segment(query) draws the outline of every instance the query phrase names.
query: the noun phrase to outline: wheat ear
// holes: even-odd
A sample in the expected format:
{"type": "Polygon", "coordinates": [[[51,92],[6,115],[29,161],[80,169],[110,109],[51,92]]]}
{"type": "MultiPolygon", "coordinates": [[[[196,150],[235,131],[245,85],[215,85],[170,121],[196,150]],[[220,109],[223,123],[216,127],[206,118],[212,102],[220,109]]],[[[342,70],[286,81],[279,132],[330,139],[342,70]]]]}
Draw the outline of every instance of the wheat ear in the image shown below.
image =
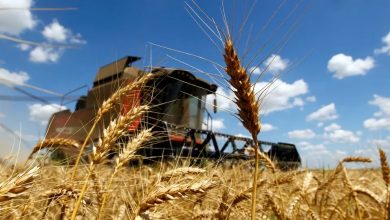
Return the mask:
{"type": "Polygon", "coordinates": [[[194,183],[178,184],[173,184],[166,187],[158,188],[150,193],[139,205],[137,210],[136,210],[134,218],[148,210],[160,204],[180,198],[186,197],[186,196],[198,194],[202,194],[213,188],[217,185],[215,182],[205,179],[194,183]]]}
{"type": "Polygon", "coordinates": [[[38,168],[37,166],[30,169],[24,171],[20,173],[6,181],[0,183],[0,202],[3,202],[8,201],[20,196],[27,190],[32,187],[33,182],[34,178],[38,175],[39,167],[38,168]]]}
{"type": "Polygon", "coordinates": [[[103,138],[99,140],[100,144],[96,147],[93,147],[92,161],[91,162],[88,170],[88,174],[86,175],[84,184],[79,197],[75,204],[72,215],[71,220],[75,219],[82,199],[87,189],[89,180],[95,168],[95,165],[102,162],[106,157],[108,152],[114,147],[115,141],[127,131],[128,125],[132,123],[135,119],[139,118],[143,114],[150,108],[145,105],[141,106],[135,107],[128,111],[125,116],[119,116],[118,120],[114,120],[103,133],[103,138]]]}
{"type": "Polygon", "coordinates": [[[102,159],[104,159],[107,153],[112,149],[119,137],[120,137],[126,132],[129,125],[136,119],[149,110],[149,107],[146,105],[136,107],[132,108],[126,115],[117,117],[119,118],[112,121],[108,127],[103,131],[103,138],[99,140],[99,144],[94,151],[93,157],[94,163],[100,163],[102,159]]]}
{"type": "Polygon", "coordinates": [[[161,178],[161,181],[166,181],[172,178],[186,175],[199,174],[205,173],[207,171],[205,170],[200,168],[190,167],[180,167],[182,168],[173,169],[175,170],[170,170],[164,173],[161,178]]]}
{"type": "Polygon", "coordinates": [[[138,79],[131,83],[119,89],[109,98],[105,101],[104,101],[102,105],[99,109],[97,113],[97,115],[92,126],[83,143],[80,149],[79,155],[77,157],[73,171],[71,176],[71,180],[73,180],[76,174],[78,166],[79,163],[83,152],[92,134],[98,123],[101,119],[103,115],[110,111],[115,104],[119,103],[120,99],[125,95],[129,93],[129,92],[141,87],[146,83],[153,78],[157,76],[159,76],[159,74],[155,74],[150,73],[142,75],[139,79],[138,79]]]}
{"type": "Polygon", "coordinates": [[[372,159],[364,157],[356,157],[350,156],[352,157],[347,157],[342,160],[342,163],[348,162],[347,163],[353,162],[362,163],[368,163],[372,162],[372,159]]]}
{"type": "Polygon", "coordinates": [[[28,158],[30,159],[33,155],[34,154],[40,150],[46,148],[55,148],[61,146],[72,147],[78,149],[79,147],[79,143],[76,141],[71,139],[63,138],[47,138],[49,139],[44,139],[42,140],[38,143],[36,145],[33,149],[28,158]]]}
{"type": "Polygon", "coordinates": [[[385,217],[386,219],[390,219],[390,193],[389,189],[390,181],[390,169],[388,163],[387,157],[385,152],[380,148],[378,149],[379,153],[381,166],[382,178],[385,183],[386,187],[386,191],[385,210],[385,217]]]}
{"type": "Polygon", "coordinates": [[[136,153],[142,146],[142,145],[152,137],[152,134],[151,129],[145,129],[147,130],[142,130],[137,136],[130,141],[129,141],[125,147],[119,154],[116,165],[114,171],[111,175],[108,185],[106,188],[106,193],[104,193],[101,205],[99,211],[97,219],[99,219],[103,217],[105,205],[109,197],[108,191],[110,190],[114,177],[117,173],[121,167],[122,167],[130,160],[134,157],[136,153]]]}
{"type": "MultiPolygon", "coordinates": [[[[224,58],[226,66],[225,71],[230,77],[229,82],[234,89],[234,92],[236,97],[235,102],[238,107],[238,115],[245,128],[251,133],[254,143],[253,148],[258,152],[259,146],[257,136],[261,129],[261,125],[259,119],[259,111],[260,105],[256,97],[248,75],[245,68],[243,67],[235,49],[231,38],[230,37],[225,40],[224,51],[224,58]]],[[[258,177],[258,167],[259,159],[262,158],[268,166],[266,167],[272,167],[272,162],[265,153],[260,152],[255,154],[255,170],[253,178],[253,186],[256,185],[258,177]]],[[[252,198],[252,208],[251,215],[253,220],[255,219],[256,205],[256,187],[253,187],[252,198]]]]}

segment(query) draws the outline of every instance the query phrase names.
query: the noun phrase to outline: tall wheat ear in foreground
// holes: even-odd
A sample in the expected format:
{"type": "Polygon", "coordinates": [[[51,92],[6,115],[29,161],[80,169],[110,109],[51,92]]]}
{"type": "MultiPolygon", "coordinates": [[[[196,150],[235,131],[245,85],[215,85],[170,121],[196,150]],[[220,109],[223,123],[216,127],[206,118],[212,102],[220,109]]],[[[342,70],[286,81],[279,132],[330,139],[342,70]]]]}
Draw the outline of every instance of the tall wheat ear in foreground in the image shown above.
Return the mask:
{"type": "MultiPolygon", "coordinates": [[[[231,38],[227,37],[225,40],[224,53],[224,58],[226,65],[225,71],[230,77],[229,82],[235,90],[234,92],[236,97],[234,101],[238,107],[238,115],[245,128],[251,133],[254,144],[253,148],[255,152],[255,168],[253,180],[253,186],[256,186],[258,178],[258,172],[259,160],[261,159],[266,167],[270,169],[274,173],[276,169],[275,166],[268,156],[259,150],[258,136],[261,126],[259,119],[259,100],[257,100],[252,84],[245,68],[241,64],[241,62],[235,49],[231,38]]],[[[256,209],[256,201],[257,187],[253,187],[252,194],[252,208],[251,215],[252,219],[255,219],[256,209]]]]}

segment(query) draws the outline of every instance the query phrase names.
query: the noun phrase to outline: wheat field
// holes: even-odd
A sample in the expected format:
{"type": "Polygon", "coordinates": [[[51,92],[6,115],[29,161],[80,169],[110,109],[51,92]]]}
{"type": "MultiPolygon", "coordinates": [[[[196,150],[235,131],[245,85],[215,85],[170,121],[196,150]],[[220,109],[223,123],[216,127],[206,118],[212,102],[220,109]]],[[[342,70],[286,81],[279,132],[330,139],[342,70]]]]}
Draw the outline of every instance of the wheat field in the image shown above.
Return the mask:
{"type": "MultiPolygon", "coordinates": [[[[61,138],[46,139],[37,144],[25,164],[14,166],[2,160],[0,167],[0,219],[130,219],[134,220],[161,219],[323,219],[390,219],[390,170],[385,152],[378,148],[378,157],[382,167],[367,169],[347,169],[349,163],[371,163],[374,158],[358,157],[347,157],[341,160],[335,169],[301,169],[286,171],[278,170],[276,162],[259,150],[259,143],[255,142],[253,147],[254,159],[243,161],[226,161],[222,163],[207,159],[177,158],[148,164],[128,162],[144,159],[138,153],[140,149],[151,146],[157,141],[152,129],[141,129],[125,143],[115,159],[108,159],[110,153],[127,130],[129,124],[149,111],[152,107],[146,103],[135,107],[125,114],[113,120],[105,129],[98,143],[94,144],[87,160],[82,160],[83,152],[89,144],[89,138],[99,121],[113,108],[123,95],[136,88],[142,87],[146,82],[157,75],[152,73],[143,75],[134,83],[120,88],[98,108],[94,123],[83,143],[61,138]],[[78,154],[70,164],[64,164],[48,159],[49,155],[37,157],[37,153],[43,150],[50,151],[59,147],[74,149],[78,154]]],[[[242,63],[229,31],[220,36],[223,43],[222,56],[225,62],[224,69],[229,85],[234,88],[237,116],[255,141],[261,130],[259,116],[261,100],[257,99],[248,71],[242,63]]]]}
{"type": "MultiPolygon", "coordinates": [[[[189,166],[190,160],[178,159],[170,162],[147,165],[127,167],[117,171],[113,165],[97,165],[90,179],[86,183],[85,176],[89,171],[88,165],[80,165],[74,180],[70,181],[68,172],[73,168],[54,164],[39,167],[15,168],[3,165],[1,169],[0,202],[0,219],[70,219],[84,184],[88,185],[74,219],[113,219],[248,219],[251,214],[252,180],[253,162],[217,165],[212,161],[204,161],[201,167],[189,166]],[[102,200],[106,200],[104,207],[102,200]]],[[[389,169],[382,153],[382,170],[372,169],[347,170],[344,164],[352,162],[367,162],[368,158],[346,158],[333,170],[300,170],[284,172],[279,171],[271,172],[264,167],[260,167],[256,199],[256,219],[388,219],[388,197],[389,169]]]]}

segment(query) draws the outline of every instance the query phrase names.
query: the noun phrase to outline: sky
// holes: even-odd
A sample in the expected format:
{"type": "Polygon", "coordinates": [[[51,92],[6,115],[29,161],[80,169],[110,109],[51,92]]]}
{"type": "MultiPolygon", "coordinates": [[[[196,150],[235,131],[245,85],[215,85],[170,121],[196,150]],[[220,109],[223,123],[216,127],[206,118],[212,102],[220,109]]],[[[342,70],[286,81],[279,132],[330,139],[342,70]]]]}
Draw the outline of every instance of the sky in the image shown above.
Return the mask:
{"type": "Polygon", "coordinates": [[[136,55],[144,58],[134,65],[140,68],[152,65],[187,69],[199,77],[219,85],[217,98],[219,110],[216,114],[212,114],[214,130],[230,134],[248,136],[244,128],[234,116],[235,106],[231,100],[235,97],[227,83],[222,79],[223,71],[219,66],[223,66],[221,32],[231,35],[243,64],[251,73],[251,79],[257,93],[274,81],[262,100],[260,116],[262,127],[259,140],[295,143],[306,167],[333,167],[342,157],[362,155],[377,159],[377,148],[381,147],[390,153],[390,12],[390,1],[384,0],[371,1],[357,0],[285,0],[233,1],[198,1],[199,8],[189,0],[157,1],[153,0],[137,1],[98,1],[0,0],[0,157],[5,158],[20,151],[20,158],[25,157],[37,141],[44,136],[47,120],[53,112],[67,108],[74,110],[74,102],[63,104],[59,98],[50,98],[50,104],[34,100],[20,101],[24,95],[20,90],[29,92],[39,97],[57,97],[81,86],[86,86],[70,95],[75,97],[86,94],[99,67],[127,55],[136,55]],[[37,10],[43,8],[60,8],[63,10],[37,10]],[[208,18],[212,18],[218,27],[214,26],[208,18]],[[227,32],[223,14],[227,19],[227,32]]]}

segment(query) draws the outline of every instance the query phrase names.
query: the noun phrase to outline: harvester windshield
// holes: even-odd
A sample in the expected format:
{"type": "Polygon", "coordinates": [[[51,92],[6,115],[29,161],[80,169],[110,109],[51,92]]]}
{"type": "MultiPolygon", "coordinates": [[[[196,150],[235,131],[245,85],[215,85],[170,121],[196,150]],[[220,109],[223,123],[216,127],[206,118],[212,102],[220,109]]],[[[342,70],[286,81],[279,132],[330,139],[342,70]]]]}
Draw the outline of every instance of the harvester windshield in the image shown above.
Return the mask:
{"type": "Polygon", "coordinates": [[[202,125],[205,108],[206,95],[215,92],[216,86],[203,81],[195,77],[190,73],[182,70],[173,70],[165,76],[154,82],[154,86],[157,88],[152,100],[153,104],[156,106],[155,111],[159,113],[158,119],[178,126],[199,129],[201,129],[202,125]]]}

